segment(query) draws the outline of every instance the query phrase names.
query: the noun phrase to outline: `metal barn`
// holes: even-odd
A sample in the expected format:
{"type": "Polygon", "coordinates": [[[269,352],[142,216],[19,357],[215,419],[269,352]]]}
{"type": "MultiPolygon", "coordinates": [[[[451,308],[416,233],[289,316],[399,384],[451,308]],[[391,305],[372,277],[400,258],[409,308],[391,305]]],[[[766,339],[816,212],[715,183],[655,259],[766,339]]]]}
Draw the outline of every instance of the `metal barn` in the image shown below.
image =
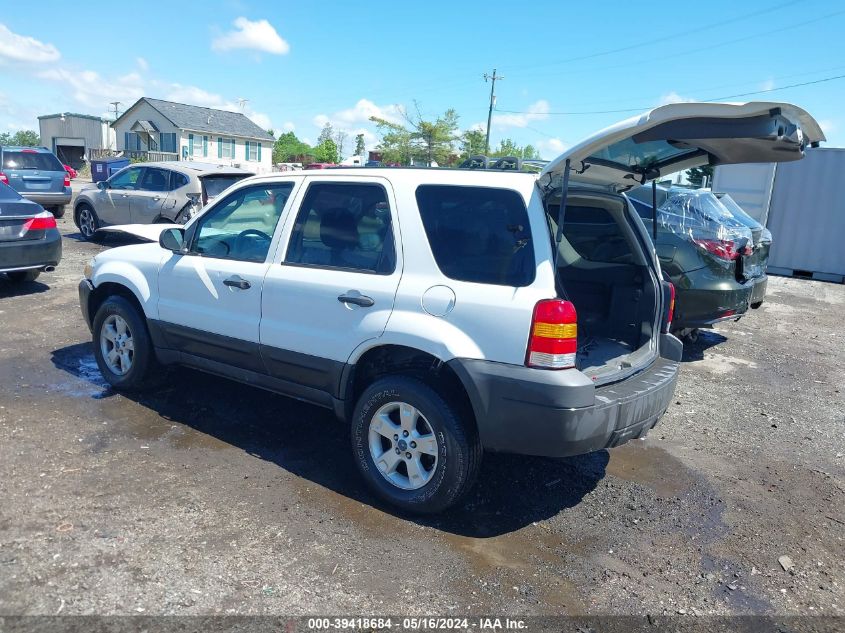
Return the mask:
{"type": "Polygon", "coordinates": [[[42,145],[52,150],[63,163],[78,169],[83,165],[86,158],[90,158],[88,154],[88,149],[115,149],[115,135],[109,120],[96,116],[72,113],[61,113],[57,114],[38,116],[41,140],[42,145]]]}

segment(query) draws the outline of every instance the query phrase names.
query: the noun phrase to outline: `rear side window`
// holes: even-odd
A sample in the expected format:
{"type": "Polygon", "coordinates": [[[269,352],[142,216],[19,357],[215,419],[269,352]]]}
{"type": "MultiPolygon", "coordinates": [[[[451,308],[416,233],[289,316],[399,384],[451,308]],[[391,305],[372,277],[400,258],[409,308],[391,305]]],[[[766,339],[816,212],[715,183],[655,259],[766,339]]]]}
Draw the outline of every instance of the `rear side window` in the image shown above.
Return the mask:
{"type": "Polygon", "coordinates": [[[297,216],[286,257],[284,262],[299,265],[356,270],[380,274],[390,274],[395,271],[396,259],[390,210],[385,190],[381,185],[366,183],[315,183],[310,186],[297,216]]]}
{"type": "Polygon", "coordinates": [[[179,172],[173,171],[171,174],[171,190],[178,189],[189,184],[189,178],[184,174],[179,172]]]}
{"type": "Polygon", "coordinates": [[[240,175],[228,175],[224,176],[208,176],[201,179],[202,185],[205,189],[205,193],[208,198],[213,198],[217,196],[223,191],[245,177],[240,175]]]}
{"type": "MultiPolygon", "coordinates": [[[[564,236],[579,256],[588,261],[610,263],[634,263],[634,257],[629,241],[612,215],[606,210],[598,207],[576,206],[567,205],[563,229],[564,236]]],[[[549,210],[556,216],[557,208],[549,210]]]]}
{"type": "Polygon", "coordinates": [[[144,169],[139,188],[140,190],[154,192],[164,192],[169,191],[170,185],[170,175],[168,170],[158,168],[146,167],[144,169]]]}
{"type": "Polygon", "coordinates": [[[19,169],[26,170],[53,171],[64,172],[64,167],[52,153],[22,150],[24,151],[7,150],[3,152],[3,168],[11,170],[19,169]]]}
{"type": "Polygon", "coordinates": [[[527,210],[522,196],[513,190],[495,188],[441,185],[421,185],[416,192],[416,199],[427,237],[438,267],[448,278],[462,281],[518,287],[530,285],[535,278],[535,261],[527,210]]]}

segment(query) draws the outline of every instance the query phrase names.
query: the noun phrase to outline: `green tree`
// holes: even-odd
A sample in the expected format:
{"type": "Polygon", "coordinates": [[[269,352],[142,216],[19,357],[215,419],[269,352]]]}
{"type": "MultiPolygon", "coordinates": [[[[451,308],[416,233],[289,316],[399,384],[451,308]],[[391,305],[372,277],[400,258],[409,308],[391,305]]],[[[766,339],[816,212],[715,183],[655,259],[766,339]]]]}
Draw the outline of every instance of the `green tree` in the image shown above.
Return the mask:
{"type": "Polygon", "coordinates": [[[466,159],[474,155],[483,155],[485,151],[485,132],[478,128],[465,131],[460,140],[461,150],[461,158],[466,159]]]}
{"type": "Polygon", "coordinates": [[[273,163],[288,162],[305,162],[307,156],[313,156],[313,149],[307,144],[298,139],[294,132],[291,131],[280,135],[274,144],[273,151],[273,163]]]}
{"type": "Polygon", "coordinates": [[[323,127],[318,137],[316,146],[323,144],[327,140],[333,140],[335,135],[334,129],[330,122],[326,122],[323,127]]]}
{"type": "Polygon", "coordinates": [[[339,157],[337,144],[330,137],[319,144],[314,149],[315,162],[332,163],[339,163],[339,157]]]}
{"type": "Polygon", "coordinates": [[[491,152],[490,156],[497,157],[513,156],[524,159],[534,159],[539,158],[539,154],[535,148],[531,145],[521,146],[511,139],[507,138],[501,140],[497,148],[491,152]]]}
{"type": "Polygon", "coordinates": [[[356,135],[355,156],[364,156],[365,152],[364,134],[361,133],[356,135]]]}
{"type": "Polygon", "coordinates": [[[707,165],[700,167],[694,167],[686,171],[686,175],[691,185],[697,187],[701,187],[705,176],[707,177],[708,183],[712,183],[713,173],[713,167],[709,165],[707,165]]]}
{"type": "Polygon", "coordinates": [[[369,119],[375,123],[382,135],[382,140],[378,148],[382,150],[383,160],[408,164],[412,158],[424,161],[429,164],[435,162],[440,165],[452,164],[455,159],[453,144],[459,140],[458,129],[458,114],[454,109],[450,109],[433,121],[424,120],[417,106],[416,115],[412,117],[405,113],[406,126],[375,117],[369,119]]]}
{"type": "Polygon", "coordinates": [[[19,130],[13,134],[6,132],[0,134],[0,145],[34,146],[40,146],[40,134],[32,130],[19,130]]]}

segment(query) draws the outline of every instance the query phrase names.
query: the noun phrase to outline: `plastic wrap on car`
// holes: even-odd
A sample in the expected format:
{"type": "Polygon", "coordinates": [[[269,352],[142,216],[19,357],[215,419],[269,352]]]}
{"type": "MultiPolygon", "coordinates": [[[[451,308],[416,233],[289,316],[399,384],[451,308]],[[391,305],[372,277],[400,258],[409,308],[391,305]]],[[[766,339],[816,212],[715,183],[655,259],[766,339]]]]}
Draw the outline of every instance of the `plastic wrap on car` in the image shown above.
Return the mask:
{"type": "MultiPolygon", "coordinates": [[[[658,210],[658,224],[665,230],[676,234],[700,246],[706,241],[717,240],[721,242],[730,242],[736,251],[740,252],[747,244],[753,244],[752,231],[737,220],[720,202],[713,193],[691,190],[672,190],[658,210]]],[[[730,267],[731,261],[721,260],[726,268],[730,267]]]]}

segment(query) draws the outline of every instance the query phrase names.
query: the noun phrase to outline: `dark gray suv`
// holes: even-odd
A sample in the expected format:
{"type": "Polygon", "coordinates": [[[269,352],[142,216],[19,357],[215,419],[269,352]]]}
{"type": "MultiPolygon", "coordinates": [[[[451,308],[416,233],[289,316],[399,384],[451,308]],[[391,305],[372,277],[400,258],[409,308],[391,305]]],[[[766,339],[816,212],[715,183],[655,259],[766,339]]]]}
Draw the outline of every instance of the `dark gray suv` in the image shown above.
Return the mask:
{"type": "Polygon", "coordinates": [[[58,218],[64,215],[66,205],[70,203],[72,195],[69,176],[58,158],[48,149],[42,147],[0,146],[0,182],[8,185],[23,197],[39,204],[58,218]]]}

